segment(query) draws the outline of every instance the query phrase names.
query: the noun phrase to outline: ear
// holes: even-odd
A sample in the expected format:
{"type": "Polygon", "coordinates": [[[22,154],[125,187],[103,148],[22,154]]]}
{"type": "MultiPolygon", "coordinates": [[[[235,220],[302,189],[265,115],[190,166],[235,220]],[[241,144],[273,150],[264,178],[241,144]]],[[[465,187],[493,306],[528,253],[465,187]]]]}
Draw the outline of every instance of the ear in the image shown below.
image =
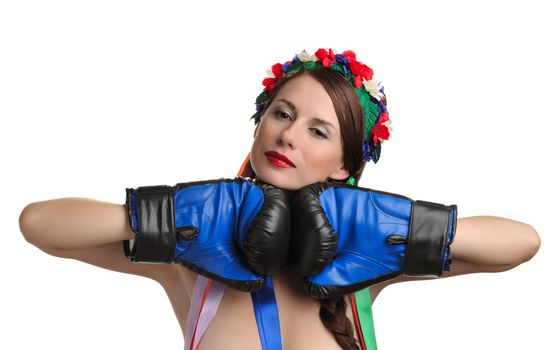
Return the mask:
{"type": "Polygon", "coordinates": [[[349,177],[350,175],[349,171],[347,171],[342,165],[342,167],[338,169],[330,175],[329,174],[329,178],[336,180],[343,180],[349,177]]]}

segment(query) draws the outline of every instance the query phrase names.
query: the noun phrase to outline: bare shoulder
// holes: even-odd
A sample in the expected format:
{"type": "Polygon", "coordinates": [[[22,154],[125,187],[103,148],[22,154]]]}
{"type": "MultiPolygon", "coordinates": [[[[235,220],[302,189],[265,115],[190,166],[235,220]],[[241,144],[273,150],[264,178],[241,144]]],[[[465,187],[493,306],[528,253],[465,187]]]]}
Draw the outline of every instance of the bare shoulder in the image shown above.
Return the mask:
{"type": "MultiPolygon", "coordinates": [[[[487,266],[479,265],[460,259],[453,259],[450,267],[450,271],[445,271],[440,279],[473,273],[496,272],[502,272],[510,269],[514,266],[487,266]]],[[[371,287],[371,296],[373,299],[386,287],[393,284],[401,282],[418,281],[434,279],[438,279],[437,277],[431,276],[422,277],[406,276],[403,275],[398,277],[381,283],[371,287]]]]}

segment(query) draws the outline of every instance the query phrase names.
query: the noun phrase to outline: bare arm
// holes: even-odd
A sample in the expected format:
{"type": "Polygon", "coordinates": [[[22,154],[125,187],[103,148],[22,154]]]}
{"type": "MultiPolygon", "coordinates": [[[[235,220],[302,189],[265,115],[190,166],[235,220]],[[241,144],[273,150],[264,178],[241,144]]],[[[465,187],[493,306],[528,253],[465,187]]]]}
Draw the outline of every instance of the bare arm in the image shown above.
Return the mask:
{"type": "MultiPolygon", "coordinates": [[[[472,273],[489,272],[500,272],[509,270],[529,260],[536,254],[540,247],[540,238],[536,231],[531,225],[505,218],[492,216],[474,216],[457,219],[456,233],[451,248],[453,258],[450,270],[443,273],[443,278],[472,273]]],[[[418,280],[435,279],[436,277],[413,277],[403,275],[372,287],[376,296],[385,287],[394,283],[418,280]]]]}
{"type": "Polygon", "coordinates": [[[122,241],[128,239],[133,239],[135,235],[130,229],[128,222],[126,205],[105,202],[92,199],[70,197],[43,201],[31,203],[24,208],[19,219],[20,230],[27,241],[50,255],[78,260],[97,266],[115,271],[139,275],[152,278],[161,282],[175,277],[174,265],[133,263],[124,255],[122,241]]]}
{"type": "Polygon", "coordinates": [[[128,225],[127,210],[124,205],[105,202],[92,199],[70,197],[43,201],[29,204],[22,212],[19,220],[21,230],[26,240],[42,249],[48,249],[69,250],[86,248],[134,238],[134,234],[128,225]]]}
{"type": "Polygon", "coordinates": [[[458,220],[456,234],[451,249],[454,258],[466,261],[479,266],[492,267],[516,266],[531,259],[537,252],[540,247],[540,238],[534,228],[528,224],[501,217],[489,216],[474,216],[458,220]]]}

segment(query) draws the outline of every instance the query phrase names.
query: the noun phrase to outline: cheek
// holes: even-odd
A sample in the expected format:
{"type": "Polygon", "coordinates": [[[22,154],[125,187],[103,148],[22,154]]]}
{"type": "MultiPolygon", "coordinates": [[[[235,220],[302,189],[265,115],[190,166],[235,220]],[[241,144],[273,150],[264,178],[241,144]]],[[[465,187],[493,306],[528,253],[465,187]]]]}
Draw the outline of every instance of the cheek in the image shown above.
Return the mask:
{"type": "Polygon", "coordinates": [[[260,158],[262,157],[261,153],[264,149],[268,148],[268,144],[269,140],[272,140],[272,136],[270,132],[271,131],[267,124],[261,121],[257,130],[252,144],[250,153],[251,161],[253,167],[258,168],[258,164],[266,160],[260,158]]]}
{"type": "Polygon", "coordinates": [[[269,119],[269,116],[264,115],[261,119],[261,120],[258,125],[258,129],[256,134],[256,138],[263,139],[264,139],[270,136],[275,128],[276,127],[271,124],[273,124],[271,119],[269,119]]]}
{"type": "Polygon", "coordinates": [[[332,169],[336,169],[339,165],[342,159],[342,153],[340,148],[339,150],[337,146],[327,145],[320,145],[317,147],[308,147],[307,150],[306,157],[309,161],[307,162],[309,167],[320,172],[326,172],[332,169]]]}
{"type": "Polygon", "coordinates": [[[261,142],[265,140],[267,136],[267,128],[261,123],[259,123],[259,126],[256,131],[253,143],[254,148],[255,147],[260,146],[261,142]]]}

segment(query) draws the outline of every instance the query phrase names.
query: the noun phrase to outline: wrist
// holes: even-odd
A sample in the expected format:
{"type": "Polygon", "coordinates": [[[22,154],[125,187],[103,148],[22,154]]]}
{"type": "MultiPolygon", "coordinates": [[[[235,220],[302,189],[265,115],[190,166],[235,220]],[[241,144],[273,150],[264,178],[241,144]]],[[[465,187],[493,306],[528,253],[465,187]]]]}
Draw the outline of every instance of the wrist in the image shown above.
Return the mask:
{"type": "Polygon", "coordinates": [[[453,240],[457,218],[457,205],[446,206],[441,204],[423,201],[415,201],[412,206],[407,241],[406,252],[403,271],[407,275],[421,276],[422,275],[434,275],[440,277],[445,270],[448,270],[451,262],[451,255],[449,247],[453,240]]]}
{"type": "Polygon", "coordinates": [[[174,218],[174,187],[164,186],[150,186],[140,187],[136,189],[126,189],[126,206],[128,209],[128,216],[129,226],[135,235],[135,239],[123,241],[124,254],[134,262],[165,263],[170,263],[173,261],[176,241],[176,234],[174,218]]]}

